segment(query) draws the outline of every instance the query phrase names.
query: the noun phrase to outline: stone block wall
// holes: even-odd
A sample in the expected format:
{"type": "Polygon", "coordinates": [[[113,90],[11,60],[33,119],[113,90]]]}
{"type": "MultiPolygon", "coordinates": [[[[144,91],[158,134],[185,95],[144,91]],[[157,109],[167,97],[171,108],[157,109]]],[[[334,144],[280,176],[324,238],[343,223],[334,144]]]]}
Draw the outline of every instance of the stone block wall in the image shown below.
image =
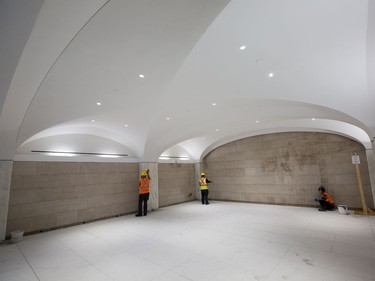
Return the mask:
{"type": "Polygon", "coordinates": [[[195,168],[194,164],[158,164],[159,176],[159,206],[161,207],[184,202],[190,201],[196,199],[195,194],[195,168]]]}
{"type": "Polygon", "coordinates": [[[210,198],[214,199],[250,202],[309,206],[317,204],[313,199],[319,194],[317,190],[320,185],[325,186],[327,190],[334,198],[337,205],[346,204],[353,208],[361,208],[361,203],[358,188],[356,172],[351,160],[352,151],[360,156],[361,162],[360,166],[362,182],[366,198],[366,202],[369,207],[374,207],[365,149],[362,145],[350,139],[340,136],[331,134],[310,132],[292,132],[263,135],[252,137],[235,141],[222,146],[209,153],[204,159],[204,169],[209,180],[214,181],[210,185],[210,198]]]}
{"type": "Polygon", "coordinates": [[[138,195],[139,163],[79,163],[71,162],[67,163],[61,162],[14,162],[11,183],[7,227],[7,237],[13,230],[22,229],[27,233],[76,224],[84,222],[133,212],[137,210],[138,195]]]}

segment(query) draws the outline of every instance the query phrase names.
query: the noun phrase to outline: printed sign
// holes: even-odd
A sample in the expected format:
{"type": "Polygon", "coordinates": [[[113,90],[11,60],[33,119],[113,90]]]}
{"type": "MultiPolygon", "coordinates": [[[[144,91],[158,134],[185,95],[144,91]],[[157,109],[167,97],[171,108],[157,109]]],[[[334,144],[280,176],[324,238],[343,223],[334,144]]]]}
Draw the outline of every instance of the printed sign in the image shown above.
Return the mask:
{"type": "Polygon", "coordinates": [[[360,160],[359,155],[352,155],[352,162],[354,165],[359,164],[360,164],[360,160]]]}

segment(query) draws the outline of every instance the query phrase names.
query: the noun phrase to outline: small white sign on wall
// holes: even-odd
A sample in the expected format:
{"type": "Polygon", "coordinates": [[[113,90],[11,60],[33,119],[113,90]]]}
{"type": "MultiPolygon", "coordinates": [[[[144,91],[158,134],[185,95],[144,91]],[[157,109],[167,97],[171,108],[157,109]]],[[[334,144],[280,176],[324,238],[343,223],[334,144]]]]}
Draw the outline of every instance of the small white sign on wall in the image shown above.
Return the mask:
{"type": "Polygon", "coordinates": [[[352,164],[357,165],[355,164],[360,164],[360,160],[359,155],[355,154],[353,155],[352,156],[352,164]]]}

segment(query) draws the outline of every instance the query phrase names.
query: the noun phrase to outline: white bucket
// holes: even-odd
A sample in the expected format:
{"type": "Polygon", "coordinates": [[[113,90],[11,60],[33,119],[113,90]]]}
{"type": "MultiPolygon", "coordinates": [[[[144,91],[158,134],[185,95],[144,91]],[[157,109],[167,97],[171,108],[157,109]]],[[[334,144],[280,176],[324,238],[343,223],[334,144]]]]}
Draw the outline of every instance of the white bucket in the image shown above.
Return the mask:
{"type": "Polygon", "coordinates": [[[22,241],[24,232],[23,230],[18,230],[11,232],[11,241],[12,243],[16,243],[22,241]]]}
{"type": "Polygon", "coordinates": [[[345,215],[349,214],[349,209],[347,205],[339,205],[338,208],[338,212],[343,215],[345,215]]]}

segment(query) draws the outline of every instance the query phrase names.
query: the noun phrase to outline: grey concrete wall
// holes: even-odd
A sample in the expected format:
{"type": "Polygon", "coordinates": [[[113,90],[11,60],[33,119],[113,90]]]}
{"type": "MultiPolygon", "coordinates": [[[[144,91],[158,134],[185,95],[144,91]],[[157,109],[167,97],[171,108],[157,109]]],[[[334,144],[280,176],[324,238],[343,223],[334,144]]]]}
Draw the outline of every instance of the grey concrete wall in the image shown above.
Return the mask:
{"type": "Polygon", "coordinates": [[[293,133],[282,133],[256,136],[232,142],[216,149],[209,153],[204,159],[204,169],[209,180],[214,181],[210,185],[210,199],[280,204],[303,205],[307,206],[316,204],[313,200],[318,194],[317,190],[320,185],[324,185],[333,197],[337,204],[346,204],[353,208],[361,208],[360,199],[355,168],[351,160],[352,152],[356,152],[361,158],[360,166],[362,183],[365,191],[366,202],[369,207],[374,207],[365,149],[362,145],[350,139],[340,136],[331,134],[307,132],[297,132],[293,133]]]}
{"type": "Polygon", "coordinates": [[[190,201],[196,199],[195,192],[196,189],[195,184],[195,164],[159,164],[159,207],[190,201]]]}
{"type": "Polygon", "coordinates": [[[14,162],[11,184],[7,225],[7,237],[13,230],[22,229],[27,233],[70,225],[137,211],[138,193],[139,163],[73,163],[51,162],[14,162]]]}
{"type": "Polygon", "coordinates": [[[10,189],[11,176],[12,172],[13,161],[0,161],[0,241],[1,241],[5,240],[6,234],[6,226],[8,210],[9,199],[10,189]]]}

